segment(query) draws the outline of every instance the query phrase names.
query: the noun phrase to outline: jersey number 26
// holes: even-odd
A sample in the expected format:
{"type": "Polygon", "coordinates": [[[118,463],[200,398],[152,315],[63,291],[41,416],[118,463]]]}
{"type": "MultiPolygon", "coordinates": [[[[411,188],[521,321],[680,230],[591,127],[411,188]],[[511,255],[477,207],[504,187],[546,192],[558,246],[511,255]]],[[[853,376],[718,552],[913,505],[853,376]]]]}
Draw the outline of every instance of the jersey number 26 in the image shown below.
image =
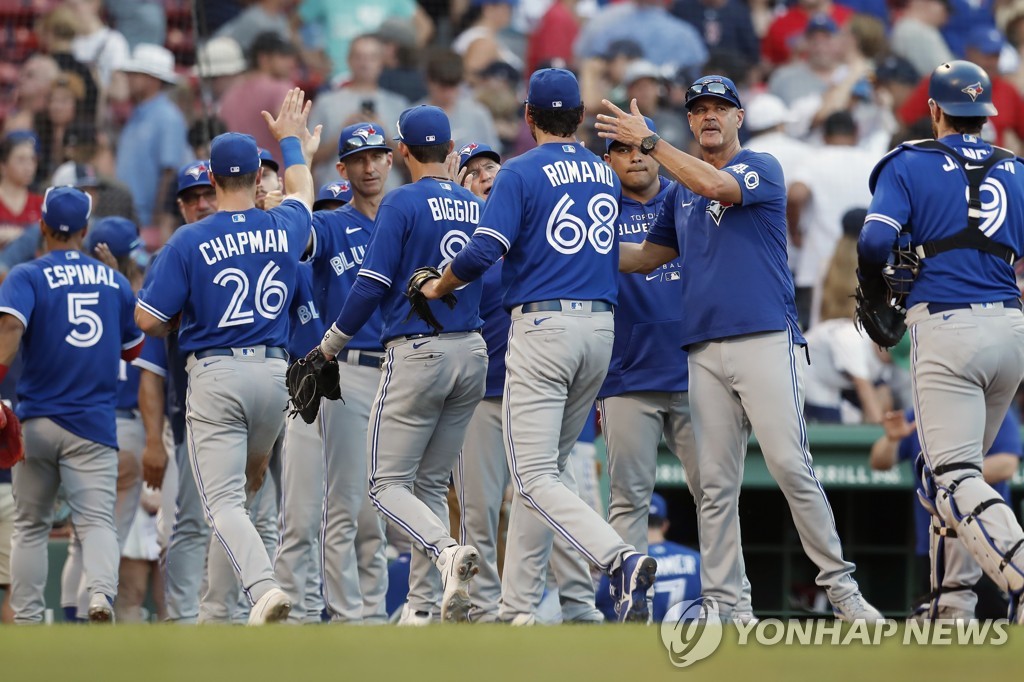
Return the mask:
{"type": "MultiPolygon", "coordinates": [[[[224,287],[233,287],[231,298],[218,324],[221,328],[254,323],[254,310],[243,308],[249,293],[250,283],[245,271],[235,268],[224,268],[213,279],[214,283],[224,287]]],[[[276,319],[284,308],[288,297],[288,289],[286,284],[273,278],[281,269],[271,260],[266,265],[260,275],[256,284],[254,302],[255,312],[267,319],[276,319]]]]}

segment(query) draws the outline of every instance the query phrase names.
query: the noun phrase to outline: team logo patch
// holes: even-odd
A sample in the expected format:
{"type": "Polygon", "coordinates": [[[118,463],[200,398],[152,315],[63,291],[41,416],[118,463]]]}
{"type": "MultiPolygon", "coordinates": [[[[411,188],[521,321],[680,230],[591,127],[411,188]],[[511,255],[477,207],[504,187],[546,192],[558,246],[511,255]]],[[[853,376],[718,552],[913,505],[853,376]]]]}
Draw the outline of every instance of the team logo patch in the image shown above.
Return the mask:
{"type": "Polygon", "coordinates": [[[425,137],[426,142],[431,143],[436,141],[436,136],[432,135],[429,135],[425,137]]]}
{"type": "Polygon", "coordinates": [[[439,182],[439,186],[443,189],[447,191],[452,191],[452,187],[451,184],[446,183],[442,182],[439,182]]]}
{"type": "Polygon", "coordinates": [[[961,92],[966,94],[971,98],[972,102],[977,100],[977,99],[984,91],[980,81],[962,88],[961,92]]]}
{"type": "Polygon", "coordinates": [[[725,211],[729,208],[733,206],[733,204],[729,202],[721,202],[717,200],[711,200],[708,205],[706,211],[718,226],[725,211]]]}
{"type": "Polygon", "coordinates": [[[583,310],[584,306],[583,302],[579,301],[570,301],[569,306],[571,310],[583,310]]]}
{"type": "Polygon", "coordinates": [[[328,186],[327,189],[329,191],[336,197],[345,192],[349,191],[350,187],[349,182],[336,182],[328,186]]]}
{"type": "Polygon", "coordinates": [[[237,214],[232,214],[231,218],[233,223],[244,223],[246,219],[245,214],[235,213],[237,214]]]}
{"type": "Polygon", "coordinates": [[[567,153],[576,153],[576,150],[574,145],[566,144],[567,145],[562,145],[562,150],[567,153]]]}
{"type": "Polygon", "coordinates": [[[553,101],[552,104],[552,108],[562,108],[564,102],[560,101],[553,101]]]}
{"type": "Polygon", "coordinates": [[[756,189],[759,185],[759,177],[756,171],[748,171],[744,176],[744,184],[748,190],[752,190],[756,189]]]}
{"type": "Polygon", "coordinates": [[[371,135],[379,134],[379,132],[371,125],[369,126],[362,127],[353,132],[354,134],[360,137],[365,141],[371,135]]]}
{"type": "Polygon", "coordinates": [[[251,357],[256,355],[256,348],[242,348],[241,353],[243,357],[251,357]]]}
{"type": "Polygon", "coordinates": [[[187,169],[186,174],[190,176],[195,180],[198,180],[207,170],[205,163],[201,162],[187,169]]]}
{"type": "Polygon", "coordinates": [[[470,155],[479,147],[479,143],[469,143],[459,150],[459,157],[466,157],[470,155]]]}

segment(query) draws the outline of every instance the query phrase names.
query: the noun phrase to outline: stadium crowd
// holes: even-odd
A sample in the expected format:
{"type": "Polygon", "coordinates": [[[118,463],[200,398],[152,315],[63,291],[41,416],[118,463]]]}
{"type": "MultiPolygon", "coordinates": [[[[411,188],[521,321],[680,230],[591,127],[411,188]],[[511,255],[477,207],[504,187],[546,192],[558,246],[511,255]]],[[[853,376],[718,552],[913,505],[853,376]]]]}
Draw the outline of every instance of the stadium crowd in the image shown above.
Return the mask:
{"type": "MultiPolygon", "coordinates": [[[[448,113],[456,150],[470,143],[487,145],[506,161],[535,146],[523,117],[526,86],[533,71],[552,65],[577,73],[588,117],[579,138],[589,149],[605,149],[592,124],[605,98],[624,108],[634,98],[665,140],[698,154],[686,121],[686,88],[700,74],[721,74],[735,81],[746,112],[740,135],[745,148],[773,153],[784,170],[788,193],[788,251],[801,323],[815,354],[806,376],[806,416],[811,422],[887,424],[893,444],[907,433],[893,415],[910,408],[909,340],[884,353],[855,329],[851,292],[856,285],[856,244],[870,198],[867,178],[878,159],[901,141],[931,136],[926,79],[938,64],[958,57],[973,61],[990,73],[998,113],[983,137],[1020,154],[1024,147],[1024,0],[431,0],[204,0],[194,8],[185,0],[1,0],[0,22],[0,277],[41,253],[40,217],[46,188],[73,184],[92,196],[92,221],[119,216],[137,225],[140,239],[116,254],[137,277],[186,216],[212,211],[209,185],[182,183],[181,169],[209,157],[209,140],[226,130],[250,134],[266,153],[258,206],[283,188],[277,174],[281,152],[260,111],[276,111],[288,90],[299,85],[313,101],[309,127],[323,125],[322,143],[312,162],[317,187],[337,181],[337,141],[343,128],[367,121],[392,140],[401,111],[417,103],[432,104],[448,113]]],[[[134,596],[117,605],[126,620],[135,616],[171,524],[156,525],[159,510],[173,517],[174,502],[148,486],[140,501],[121,571],[134,596]]],[[[387,189],[408,183],[410,173],[396,153],[387,189]]],[[[9,522],[10,475],[0,470],[0,514],[9,522]]],[[[16,365],[0,385],[0,397],[15,398],[16,365]]],[[[142,467],[123,464],[118,483],[143,477],[142,467]]],[[[145,434],[147,447],[163,435],[145,434]]],[[[667,513],[659,506],[655,526],[667,513]]]]}

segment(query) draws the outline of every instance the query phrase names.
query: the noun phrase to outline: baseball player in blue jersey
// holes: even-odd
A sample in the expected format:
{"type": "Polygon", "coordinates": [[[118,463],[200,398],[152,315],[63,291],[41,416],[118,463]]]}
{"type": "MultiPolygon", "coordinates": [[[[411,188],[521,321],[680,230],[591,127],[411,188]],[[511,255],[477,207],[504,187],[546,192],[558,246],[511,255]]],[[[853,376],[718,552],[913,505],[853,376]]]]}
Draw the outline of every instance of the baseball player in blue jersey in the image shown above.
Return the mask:
{"type": "MultiPolygon", "coordinates": [[[[324,600],[332,620],[343,622],[386,622],[387,564],[383,521],[368,497],[367,431],[373,402],[381,376],[383,318],[380,311],[374,311],[337,357],[344,400],[324,400],[319,417],[323,434],[325,482],[322,504],[321,555],[324,600]]],[[[337,170],[352,185],[353,201],[337,210],[316,212],[313,221],[313,235],[308,255],[312,267],[317,303],[325,320],[335,320],[356,282],[372,236],[394,156],[379,128],[370,123],[356,123],[344,128],[339,136],[337,170]]]]}
{"type": "MultiPolygon", "coordinates": [[[[549,552],[552,571],[558,584],[562,622],[594,622],[600,619],[594,604],[594,587],[587,566],[578,553],[561,538],[557,538],[553,547],[546,527],[521,507],[521,498],[510,516],[506,544],[517,544],[524,547],[513,552],[523,558],[515,565],[505,564],[506,587],[503,591],[497,564],[500,513],[511,478],[504,447],[501,425],[501,400],[505,379],[505,357],[511,317],[503,305],[502,264],[500,260],[483,275],[481,304],[482,332],[489,353],[485,397],[478,405],[467,429],[465,440],[453,478],[460,508],[460,542],[477,548],[481,555],[480,570],[473,583],[471,619],[475,622],[508,621],[518,626],[536,623],[536,612],[544,592],[549,552]]],[[[486,144],[469,143],[456,152],[457,165],[449,168],[449,174],[461,179],[460,183],[483,200],[487,198],[500,165],[500,156],[486,144]]],[[[575,485],[572,468],[567,467],[562,476],[568,487],[575,485]]]]}
{"type": "MultiPolygon", "coordinates": [[[[444,265],[467,243],[479,219],[482,201],[446,178],[444,160],[452,148],[450,124],[442,109],[423,105],[403,111],[398,123],[399,150],[412,173],[413,182],[388,194],[380,204],[358,276],[335,323],[326,333],[319,349],[328,357],[340,357],[350,343],[357,343],[377,307],[381,308],[383,327],[380,338],[387,352],[371,412],[368,437],[370,498],[385,517],[414,541],[407,609],[431,614],[438,601],[438,581],[442,589],[440,614],[443,621],[466,621],[470,607],[468,584],[478,569],[479,555],[473,546],[459,545],[450,536],[447,500],[448,482],[475,407],[484,394],[487,352],[480,330],[480,284],[462,288],[453,307],[433,306],[442,333],[410,313],[405,287],[415,269],[426,263],[444,265]]],[[[366,137],[367,144],[382,144],[382,139],[366,137]]]]}
{"type": "MultiPolygon", "coordinates": [[[[665,535],[669,527],[667,504],[663,497],[657,493],[652,493],[648,507],[643,508],[646,512],[646,536],[643,541],[647,552],[658,561],[658,579],[655,585],[651,608],[652,621],[658,623],[662,621],[669,608],[682,602],[695,600],[701,596],[700,569],[700,555],[696,550],[667,540],[665,535]]],[[[614,605],[609,597],[608,578],[603,576],[597,591],[597,604],[607,620],[616,620],[614,605]]]]}
{"type": "Polygon", "coordinates": [[[306,160],[318,144],[319,128],[311,135],[306,126],[309,108],[299,88],[288,92],[277,118],[262,112],[272,133],[281,142],[288,196],[277,208],[264,212],[253,205],[260,164],[255,142],[249,136],[229,133],[216,137],[211,145],[210,178],[217,193],[218,213],[175,232],[152,267],[152,280],[140,293],[136,316],[141,327],[151,335],[165,336],[180,312],[179,350],[188,355],[187,439],[193,472],[211,529],[227,554],[252,606],[249,623],[255,625],[286,619],[292,605],[275,581],[272,564],[262,541],[245,510],[246,489],[259,490],[270,453],[284,426],[286,350],[288,326],[287,310],[293,297],[298,261],[309,238],[314,188],[306,160]]]}
{"type": "Polygon", "coordinates": [[[982,476],[982,462],[1024,374],[1024,321],[1012,264],[1024,250],[1024,187],[1019,180],[1024,167],[1015,155],[986,143],[979,136],[988,117],[996,115],[988,73],[971,62],[956,61],[940,65],[930,77],[928,105],[935,139],[903,144],[880,161],[869,179],[873,197],[858,246],[860,279],[868,285],[884,277],[891,288],[910,287],[903,305],[912,343],[912,380],[917,427],[923,453],[921,465],[925,493],[922,497],[947,535],[954,534],[998,587],[1010,595],[1010,618],[1024,623],[1024,532],[1012,510],[982,476]],[[911,254],[893,254],[894,245],[908,232],[911,254]]]}
{"type": "MultiPolygon", "coordinates": [[[[684,467],[687,483],[698,509],[702,499],[689,402],[686,352],[678,346],[682,331],[680,302],[682,287],[680,259],[676,258],[647,274],[619,274],[619,305],[615,316],[616,334],[608,374],[598,395],[607,453],[610,488],[609,521],[623,539],[646,552],[648,525],[645,511],[654,489],[658,448],[663,438],[684,467]]],[[[623,196],[617,226],[619,242],[642,243],[673,184],[658,174],[659,163],[636,147],[607,139],[605,159],[622,182],[623,196]]],[[[745,620],[752,618],[749,583],[744,572],[742,596],[733,617],[745,620]]],[[[653,121],[644,117],[649,130],[656,131],[653,121]]],[[[655,592],[663,593],[661,576],[655,592]]]]}
{"type": "Polygon", "coordinates": [[[633,100],[631,115],[604,101],[612,115],[598,115],[599,135],[633,146],[652,156],[677,180],[642,244],[621,242],[621,271],[649,274],[682,255],[682,333],[676,340],[688,353],[689,392],[702,498],[699,504],[703,594],[717,599],[722,617],[733,617],[741,606],[743,578],[737,518],[744,457],[751,429],[756,433],[770,471],[785,494],[805,551],[819,568],[817,583],[825,588],[838,618],[880,620],[882,615],[864,600],[852,575],[855,565],[844,560],[830,505],[813,471],[803,416],[803,359],[799,347],[806,345],[796,322],[793,284],[786,260],[785,185],[780,165],[773,156],[741,148],[738,137],[744,114],[733,82],[719,75],[699,78],[687,91],[688,122],[702,150],[702,160],[672,147],[647,127],[633,100]]]}
{"type": "Polygon", "coordinates": [[[135,299],[130,283],[121,273],[80,252],[91,207],[91,199],[77,188],[50,188],[45,195],[40,226],[49,253],[13,269],[0,288],[0,374],[4,374],[23,340],[24,372],[18,384],[18,416],[23,422],[27,458],[13,468],[13,489],[16,505],[15,527],[12,548],[12,603],[17,623],[42,623],[48,562],[47,547],[57,489],[62,483],[72,512],[72,523],[82,544],[85,579],[90,596],[87,615],[92,622],[112,622],[120,555],[114,522],[117,470],[116,392],[119,362],[133,360],[142,349],[143,336],[131,318],[135,299]]]}
{"type": "MultiPolygon", "coordinates": [[[[447,267],[441,278],[425,283],[423,293],[429,298],[440,298],[465,282],[475,281],[503,254],[504,307],[511,310],[512,321],[506,365],[502,428],[516,492],[530,512],[567,541],[593,565],[610,574],[621,621],[646,621],[649,613],[646,596],[655,579],[656,562],[622,540],[612,527],[561,481],[561,475],[607,373],[614,337],[613,308],[617,298],[617,255],[615,226],[621,195],[620,181],[610,168],[576,141],[575,134],[584,114],[578,83],[572,73],[561,69],[541,69],[531,77],[525,118],[539,147],[506,163],[498,174],[473,239],[447,267]]],[[[514,566],[520,557],[506,554],[506,566],[514,566]]]]}

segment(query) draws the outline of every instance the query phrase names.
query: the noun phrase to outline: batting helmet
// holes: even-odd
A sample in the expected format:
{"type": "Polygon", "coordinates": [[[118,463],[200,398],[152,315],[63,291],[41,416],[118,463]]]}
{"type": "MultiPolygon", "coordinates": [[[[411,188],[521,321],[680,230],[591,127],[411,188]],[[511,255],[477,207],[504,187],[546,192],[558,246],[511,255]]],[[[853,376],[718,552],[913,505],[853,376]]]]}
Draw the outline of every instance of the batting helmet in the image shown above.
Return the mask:
{"type": "Polygon", "coordinates": [[[941,109],[949,115],[960,117],[993,116],[998,113],[992,102],[992,87],[990,78],[984,69],[971,62],[963,60],[956,60],[940,65],[932,74],[929,85],[929,97],[935,101],[941,109]]]}

